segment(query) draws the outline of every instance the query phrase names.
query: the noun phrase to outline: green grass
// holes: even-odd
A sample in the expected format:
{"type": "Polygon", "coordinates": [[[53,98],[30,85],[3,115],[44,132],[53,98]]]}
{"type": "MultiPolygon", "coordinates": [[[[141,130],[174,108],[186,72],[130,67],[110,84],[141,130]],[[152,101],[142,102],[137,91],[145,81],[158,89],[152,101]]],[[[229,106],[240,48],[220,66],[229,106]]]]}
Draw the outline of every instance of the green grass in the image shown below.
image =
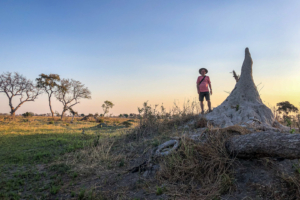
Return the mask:
{"type": "MultiPolygon", "coordinates": [[[[57,118],[54,119],[45,117],[31,117],[25,120],[23,117],[18,117],[14,120],[10,120],[0,115],[0,199],[42,199],[59,193],[64,183],[63,179],[68,180],[68,176],[72,181],[79,175],[75,172],[72,172],[71,167],[63,163],[54,163],[65,154],[75,152],[86,147],[98,145],[98,141],[102,134],[108,136],[112,135],[120,129],[124,128],[124,126],[109,126],[100,129],[96,127],[99,123],[84,121],[76,121],[73,123],[69,123],[70,119],[67,118],[62,121],[57,118]],[[85,135],[82,134],[82,129],[85,129],[85,135]]],[[[115,119],[107,121],[112,123],[115,119]]]]}

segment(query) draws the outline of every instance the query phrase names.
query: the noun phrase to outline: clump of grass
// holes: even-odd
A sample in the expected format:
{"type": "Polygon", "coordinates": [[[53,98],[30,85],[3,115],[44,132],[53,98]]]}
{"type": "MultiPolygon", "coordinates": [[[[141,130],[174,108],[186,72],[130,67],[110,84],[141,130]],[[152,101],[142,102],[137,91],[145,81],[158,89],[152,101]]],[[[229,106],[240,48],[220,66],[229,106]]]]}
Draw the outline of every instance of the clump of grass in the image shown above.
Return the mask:
{"type": "Polygon", "coordinates": [[[143,139],[141,138],[152,136],[156,134],[164,132],[169,131],[175,128],[176,129],[181,126],[190,121],[196,120],[198,117],[199,109],[196,102],[188,102],[184,104],[182,110],[175,102],[171,111],[167,113],[165,108],[162,104],[159,109],[158,104],[153,107],[146,102],[144,103],[142,108],[138,108],[139,113],[138,117],[139,121],[139,125],[132,131],[132,136],[137,139],[143,139]]]}
{"type": "MultiPolygon", "coordinates": [[[[183,138],[181,145],[178,151],[168,156],[160,161],[161,170],[158,172],[157,176],[161,181],[169,183],[172,192],[174,190],[184,193],[188,192],[191,197],[206,198],[211,199],[222,194],[228,193],[234,189],[232,167],[234,159],[231,158],[227,152],[225,147],[226,135],[223,131],[209,131],[207,134],[207,140],[205,144],[195,142],[187,138],[183,138]]],[[[171,191],[170,195],[172,195],[171,191]]]]}
{"type": "Polygon", "coordinates": [[[86,192],[85,189],[81,189],[79,193],[78,198],[80,200],[84,199],[85,193],[86,192]]]}
{"type": "Polygon", "coordinates": [[[194,124],[196,129],[199,128],[203,128],[207,126],[207,120],[205,118],[201,117],[201,118],[195,120],[195,124],[194,124]]]}
{"type": "Polygon", "coordinates": [[[60,186],[55,186],[55,185],[51,187],[50,192],[52,194],[57,194],[60,189],[60,186]]]}
{"type": "Polygon", "coordinates": [[[156,190],[156,195],[162,195],[164,190],[164,188],[162,187],[158,187],[157,185],[156,190]]]}

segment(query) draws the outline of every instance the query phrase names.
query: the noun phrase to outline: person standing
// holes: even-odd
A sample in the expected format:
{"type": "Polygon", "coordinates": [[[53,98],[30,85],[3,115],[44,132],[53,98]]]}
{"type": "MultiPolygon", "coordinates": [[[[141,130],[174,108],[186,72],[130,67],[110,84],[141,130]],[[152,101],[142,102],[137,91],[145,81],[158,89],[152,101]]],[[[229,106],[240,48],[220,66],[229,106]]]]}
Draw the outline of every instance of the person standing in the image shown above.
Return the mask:
{"type": "Polygon", "coordinates": [[[206,99],[209,110],[210,113],[212,111],[211,106],[210,95],[212,95],[212,89],[210,80],[209,76],[206,76],[206,75],[208,72],[209,71],[205,68],[201,68],[200,70],[199,68],[199,73],[202,75],[197,78],[197,80],[196,85],[199,96],[199,98],[201,109],[201,114],[204,114],[204,106],[203,102],[204,98],[206,99]],[[209,90],[208,88],[209,85],[209,90]]]}

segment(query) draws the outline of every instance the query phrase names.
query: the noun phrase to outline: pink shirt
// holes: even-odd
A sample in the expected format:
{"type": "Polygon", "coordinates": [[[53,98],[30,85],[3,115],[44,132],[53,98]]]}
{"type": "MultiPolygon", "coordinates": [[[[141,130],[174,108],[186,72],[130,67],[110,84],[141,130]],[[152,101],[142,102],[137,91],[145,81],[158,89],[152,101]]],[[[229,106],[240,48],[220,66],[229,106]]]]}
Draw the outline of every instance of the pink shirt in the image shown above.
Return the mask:
{"type": "MultiPolygon", "coordinates": [[[[202,92],[209,92],[208,85],[210,82],[211,84],[209,76],[206,76],[205,78],[201,83],[199,87],[199,91],[202,92]]],[[[198,86],[199,84],[199,83],[203,78],[203,76],[199,76],[196,83],[197,83],[198,86]]]]}

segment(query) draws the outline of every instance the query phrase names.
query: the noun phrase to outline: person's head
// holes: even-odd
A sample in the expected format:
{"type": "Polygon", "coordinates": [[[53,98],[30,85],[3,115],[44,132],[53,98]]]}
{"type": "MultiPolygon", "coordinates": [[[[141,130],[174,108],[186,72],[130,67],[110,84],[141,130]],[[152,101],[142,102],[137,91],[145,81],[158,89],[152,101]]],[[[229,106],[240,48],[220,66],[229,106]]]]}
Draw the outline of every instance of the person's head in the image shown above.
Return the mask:
{"type": "Polygon", "coordinates": [[[205,68],[201,68],[200,70],[199,68],[199,73],[203,76],[208,73],[208,70],[205,68]]]}

